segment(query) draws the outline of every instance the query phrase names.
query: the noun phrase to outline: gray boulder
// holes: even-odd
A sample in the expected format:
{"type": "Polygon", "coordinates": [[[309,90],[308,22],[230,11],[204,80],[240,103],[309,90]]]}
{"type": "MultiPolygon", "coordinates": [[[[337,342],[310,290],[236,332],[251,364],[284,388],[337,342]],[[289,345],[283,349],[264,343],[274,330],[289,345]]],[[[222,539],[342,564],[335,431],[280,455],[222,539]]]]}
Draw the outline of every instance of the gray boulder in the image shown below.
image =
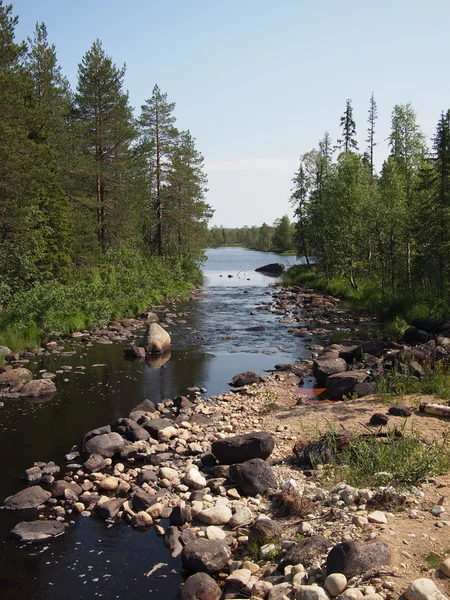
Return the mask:
{"type": "Polygon", "coordinates": [[[265,265],[256,269],[255,268],[255,272],[259,272],[267,275],[277,277],[281,275],[283,273],[284,269],[284,265],[281,263],[271,263],[266,265],[265,265]]]}
{"type": "Polygon", "coordinates": [[[36,508],[47,501],[51,496],[52,494],[41,487],[37,485],[24,489],[17,493],[5,499],[4,503],[6,508],[12,510],[22,510],[36,508]]]}
{"type": "Polygon", "coordinates": [[[256,458],[247,461],[241,464],[234,464],[230,466],[230,477],[235,482],[242,493],[248,496],[255,496],[258,494],[263,494],[270,488],[277,488],[278,484],[271,467],[260,458],[256,458]]]}
{"type": "Polygon", "coordinates": [[[231,556],[231,551],[226,543],[219,541],[198,538],[187,544],[183,549],[181,553],[182,566],[186,571],[196,573],[201,572],[210,574],[220,572],[226,565],[231,556]]]}
{"type": "Polygon", "coordinates": [[[339,358],[326,358],[314,360],[313,365],[313,375],[316,379],[318,385],[324,385],[326,380],[328,376],[338,373],[345,372],[347,368],[347,363],[343,358],[339,358]]]}
{"type": "Polygon", "coordinates": [[[340,373],[334,374],[328,377],[326,381],[326,388],[328,394],[332,400],[341,400],[345,396],[352,394],[357,384],[364,383],[368,377],[368,373],[365,371],[347,371],[340,373]]]}
{"type": "Polygon", "coordinates": [[[153,322],[148,325],[142,341],[142,345],[147,353],[152,354],[160,354],[169,349],[171,345],[171,337],[167,331],[157,323],[153,322]]]}
{"type": "Polygon", "coordinates": [[[199,572],[189,577],[186,581],[181,591],[181,600],[220,600],[222,592],[220,588],[212,577],[211,577],[206,573],[199,572]]]}
{"type": "Polygon", "coordinates": [[[351,540],[347,540],[334,546],[329,553],[327,559],[326,567],[328,575],[334,573],[341,573],[345,575],[349,578],[366,572],[374,568],[390,564],[391,558],[390,550],[384,542],[362,543],[351,540]]]}
{"type": "Polygon", "coordinates": [[[270,433],[262,432],[252,432],[247,434],[233,436],[226,439],[214,441],[212,444],[211,452],[217,459],[220,464],[230,464],[241,463],[254,458],[267,459],[273,451],[275,442],[273,437],[270,433]]]}
{"type": "Polygon", "coordinates": [[[85,450],[87,454],[98,454],[106,458],[110,458],[119,453],[123,449],[125,442],[122,436],[119,433],[113,432],[99,435],[93,437],[86,443],[85,450]]]}
{"type": "Polygon", "coordinates": [[[18,523],[11,532],[11,536],[19,539],[24,542],[44,541],[61,535],[65,532],[65,527],[63,523],[55,520],[51,521],[31,521],[18,523]]]}

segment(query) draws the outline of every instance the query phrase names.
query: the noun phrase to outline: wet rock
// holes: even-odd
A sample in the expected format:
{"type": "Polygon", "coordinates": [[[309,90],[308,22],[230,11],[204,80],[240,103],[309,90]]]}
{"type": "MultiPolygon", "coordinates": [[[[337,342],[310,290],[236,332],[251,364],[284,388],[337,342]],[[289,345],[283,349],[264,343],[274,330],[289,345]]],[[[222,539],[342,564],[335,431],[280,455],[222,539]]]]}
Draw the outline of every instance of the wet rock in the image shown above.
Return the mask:
{"type": "Polygon", "coordinates": [[[132,442],[142,440],[147,441],[150,437],[149,433],[144,428],[139,426],[134,420],[127,418],[120,418],[113,424],[112,429],[118,433],[126,439],[132,442]]]}
{"type": "Polygon", "coordinates": [[[315,377],[318,384],[320,386],[324,385],[327,378],[328,377],[333,374],[345,372],[347,368],[347,362],[342,358],[324,358],[322,359],[318,359],[313,361],[313,376],[315,377]]]}
{"type": "Polygon", "coordinates": [[[81,487],[77,483],[73,482],[68,482],[64,480],[59,480],[54,482],[51,486],[50,491],[51,489],[51,495],[55,498],[61,498],[65,497],[65,491],[68,489],[72,491],[76,496],[80,496],[83,491],[81,487]]]}
{"type": "Polygon", "coordinates": [[[16,391],[20,390],[23,385],[27,383],[32,380],[32,375],[30,371],[24,368],[17,368],[8,370],[0,374],[0,387],[8,387],[12,391],[16,391]]]}
{"type": "Polygon", "coordinates": [[[99,454],[91,454],[87,460],[83,464],[86,470],[90,472],[98,472],[105,468],[106,464],[105,458],[99,454]]]}
{"type": "Polygon", "coordinates": [[[114,498],[108,501],[96,504],[96,511],[99,515],[101,517],[105,519],[111,519],[117,516],[123,505],[126,499],[123,498],[114,498]]]}
{"type": "Polygon", "coordinates": [[[274,448],[275,442],[271,434],[264,432],[251,432],[251,433],[235,436],[213,442],[211,449],[212,453],[217,459],[220,464],[231,464],[240,463],[257,458],[264,460],[269,457],[274,448]]]}
{"type": "Polygon", "coordinates": [[[336,400],[340,400],[344,397],[352,394],[356,385],[360,383],[364,383],[368,377],[368,373],[365,371],[347,371],[329,376],[326,381],[326,389],[331,399],[336,400]]]}
{"type": "Polygon", "coordinates": [[[106,458],[110,458],[121,451],[125,444],[124,440],[120,434],[115,432],[93,436],[85,445],[85,450],[87,454],[98,454],[106,458]]]}
{"type": "Polygon", "coordinates": [[[412,409],[407,406],[393,406],[388,409],[388,413],[395,416],[406,417],[408,417],[412,415],[412,409]]]}
{"type": "Polygon", "coordinates": [[[320,558],[320,556],[327,553],[332,543],[328,539],[321,535],[314,535],[301,541],[287,551],[285,558],[280,563],[278,567],[279,570],[283,570],[288,565],[294,565],[301,564],[308,568],[320,558]]]}
{"type": "Polygon", "coordinates": [[[389,420],[387,415],[386,415],[382,413],[374,413],[370,418],[369,423],[370,425],[379,426],[383,426],[387,424],[389,420]]]}
{"type": "Polygon", "coordinates": [[[37,397],[52,394],[56,392],[56,387],[52,380],[45,379],[41,379],[37,380],[34,380],[27,383],[20,388],[20,395],[24,397],[37,397]]]}
{"type": "Polygon", "coordinates": [[[142,345],[145,349],[146,353],[153,354],[160,354],[169,349],[171,345],[171,337],[167,331],[157,323],[150,323],[147,328],[142,341],[142,345]]]}
{"type": "Polygon", "coordinates": [[[411,582],[405,591],[404,595],[407,600],[446,600],[445,596],[441,593],[434,582],[430,579],[425,578],[415,579],[412,583],[411,582]]]}
{"type": "Polygon", "coordinates": [[[234,376],[229,383],[229,385],[235,388],[262,382],[261,376],[251,371],[247,371],[234,376]]]}
{"type": "Polygon", "coordinates": [[[199,538],[185,545],[181,553],[181,557],[183,568],[190,572],[204,572],[210,574],[219,572],[225,567],[231,555],[231,550],[224,542],[199,538]]]}
{"type": "Polygon", "coordinates": [[[206,573],[199,572],[189,577],[186,581],[181,591],[181,600],[220,600],[221,596],[221,590],[213,578],[206,573]]]}
{"type": "Polygon", "coordinates": [[[169,526],[169,527],[164,534],[164,542],[165,546],[169,548],[172,553],[172,557],[175,557],[179,556],[183,548],[180,539],[180,532],[177,527],[173,526],[169,526]]]}
{"type": "Polygon", "coordinates": [[[65,528],[64,524],[55,520],[50,521],[27,521],[18,523],[11,532],[11,535],[23,542],[31,542],[47,540],[61,535],[65,532],[65,528]]]}
{"type": "Polygon", "coordinates": [[[362,543],[351,540],[347,540],[334,546],[328,554],[326,566],[327,574],[338,573],[342,573],[348,577],[352,577],[363,573],[371,569],[389,564],[391,559],[390,550],[384,542],[362,543]]]}
{"type": "Polygon", "coordinates": [[[51,496],[52,494],[41,487],[37,485],[24,489],[17,493],[6,498],[4,502],[6,508],[10,510],[22,510],[36,508],[47,501],[51,496]]]}
{"type": "Polygon", "coordinates": [[[271,467],[260,458],[256,458],[240,464],[234,464],[230,466],[230,476],[243,494],[250,496],[255,496],[258,494],[263,494],[270,488],[276,488],[278,484],[271,467]]]}
{"type": "Polygon", "coordinates": [[[134,359],[135,358],[145,358],[146,354],[145,348],[144,347],[134,346],[129,346],[124,348],[124,353],[125,357],[134,359]]]}

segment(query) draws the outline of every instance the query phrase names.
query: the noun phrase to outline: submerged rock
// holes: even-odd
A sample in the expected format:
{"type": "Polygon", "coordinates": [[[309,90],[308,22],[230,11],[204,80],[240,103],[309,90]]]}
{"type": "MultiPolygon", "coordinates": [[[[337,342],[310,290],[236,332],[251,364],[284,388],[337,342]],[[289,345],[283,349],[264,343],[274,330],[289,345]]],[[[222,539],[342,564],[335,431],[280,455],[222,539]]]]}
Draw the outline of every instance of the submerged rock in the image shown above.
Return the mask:
{"type": "Polygon", "coordinates": [[[18,523],[11,532],[12,537],[17,538],[24,542],[29,542],[42,541],[62,535],[65,531],[64,523],[54,520],[52,521],[30,521],[18,523]]]}

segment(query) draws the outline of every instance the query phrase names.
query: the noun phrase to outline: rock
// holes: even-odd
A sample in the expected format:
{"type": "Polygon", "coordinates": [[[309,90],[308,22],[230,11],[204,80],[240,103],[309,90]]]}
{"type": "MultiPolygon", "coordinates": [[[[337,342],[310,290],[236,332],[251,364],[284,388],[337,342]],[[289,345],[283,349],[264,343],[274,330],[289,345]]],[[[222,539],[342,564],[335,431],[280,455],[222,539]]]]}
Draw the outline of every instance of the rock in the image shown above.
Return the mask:
{"type": "Polygon", "coordinates": [[[257,597],[255,598],[262,599],[267,598],[269,593],[273,587],[273,585],[270,581],[260,580],[256,581],[251,591],[253,597],[257,597]]]}
{"type": "Polygon", "coordinates": [[[188,471],[184,477],[183,482],[192,489],[196,490],[200,490],[206,487],[206,478],[196,469],[192,468],[188,470],[188,471]]]}
{"type": "Polygon", "coordinates": [[[65,531],[64,523],[54,520],[52,521],[27,521],[18,523],[11,532],[12,536],[19,539],[24,542],[31,542],[47,540],[62,535],[65,531]]]}
{"type": "Polygon", "coordinates": [[[301,564],[308,568],[317,561],[320,556],[328,552],[331,545],[331,543],[328,539],[321,535],[315,535],[301,541],[287,551],[285,558],[281,562],[278,567],[279,570],[283,570],[287,565],[294,565],[301,564]]]}
{"type": "Polygon", "coordinates": [[[173,426],[173,422],[169,419],[165,418],[155,418],[157,419],[152,419],[142,424],[142,426],[150,435],[153,439],[158,439],[160,431],[164,430],[166,428],[173,426]]]}
{"type": "Polygon", "coordinates": [[[231,550],[225,542],[204,539],[199,538],[187,544],[183,549],[181,554],[182,566],[189,572],[205,572],[209,574],[221,571],[226,565],[231,556],[231,550]]]}
{"type": "Polygon", "coordinates": [[[410,583],[404,594],[406,600],[446,600],[445,596],[441,593],[432,580],[425,578],[419,578],[410,583]]]}
{"type": "Polygon", "coordinates": [[[15,369],[8,370],[0,374],[0,387],[8,387],[12,391],[16,391],[20,390],[23,385],[27,383],[32,380],[32,375],[30,371],[24,368],[19,368],[15,369]]]}
{"type": "Polygon", "coordinates": [[[55,498],[64,498],[66,489],[71,490],[76,496],[80,496],[83,492],[82,488],[78,484],[74,482],[68,482],[64,480],[59,480],[54,482],[51,486],[51,495],[55,498]]]}
{"type": "Polygon", "coordinates": [[[129,346],[124,348],[124,353],[125,357],[130,358],[145,358],[146,354],[145,348],[144,347],[134,346],[129,346]]]}
{"type": "Polygon", "coordinates": [[[223,504],[218,504],[218,505],[205,509],[201,511],[196,514],[196,519],[208,525],[224,525],[228,523],[232,517],[232,513],[229,507],[223,504]]]}
{"type": "Polygon", "coordinates": [[[388,344],[382,340],[377,339],[373,339],[362,342],[357,348],[355,352],[355,358],[357,361],[361,361],[365,354],[369,354],[378,358],[380,358],[385,350],[387,348],[388,344]]]}
{"type": "Polygon", "coordinates": [[[339,596],[339,600],[361,600],[364,598],[363,594],[360,589],[354,588],[348,588],[339,596]]]}
{"type": "Polygon", "coordinates": [[[351,395],[356,385],[360,383],[364,383],[368,377],[368,373],[365,371],[348,371],[329,376],[326,381],[326,388],[328,394],[332,400],[340,400],[345,396],[351,395]]]}
{"type": "Polygon", "coordinates": [[[30,483],[31,482],[39,481],[42,478],[43,474],[41,468],[37,466],[24,470],[26,471],[20,476],[21,479],[26,481],[30,483]]]}
{"type": "Polygon", "coordinates": [[[44,379],[40,379],[38,380],[34,380],[27,383],[20,388],[20,395],[24,397],[36,397],[56,393],[56,387],[52,380],[44,379]]]}
{"type": "Polygon", "coordinates": [[[378,426],[383,426],[387,424],[389,420],[387,416],[385,414],[381,413],[374,413],[371,417],[369,421],[370,426],[371,425],[378,426]]]}
{"type": "Polygon", "coordinates": [[[171,525],[177,526],[181,526],[192,521],[192,517],[191,510],[189,506],[185,506],[177,505],[172,510],[170,516],[170,521],[171,525]]]}
{"type": "Polygon", "coordinates": [[[302,585],[298,587],[295,597],[295,600],[329,600],[329,596],[327,594],[324,589],[316,585],[302,585]]]}
{"type": "Polygon", "coordinates": [[[236,569],[228,576],[226,580],[226,584],[230,585],[239,589],[244,589],[247,585],[250,579],[252,574],[249,569],[241,568],[243,569],[236,569]]]}
{"type": "Polygon", "coordinates": [[[235,387],[242,387],[248,385],[256,384],[261,382],[261,377],[257,374],[251,371],[247,371],[234,376],[229,383],[230,386],[235,387]]]}
{"type": "Polygon", "coordinates": [[[249,496],[255,496],[258,494],[263,494],[270,488],[277,488],[277,481],[274,475],[271,467],[260,458],[256,458],[247,461],[241,464],[234,464],[230,466],[230,477],[237,485],[242,493],[249,496]]]}
{"type": "Polygon", "coordinates": [[[250,530],[249,535],[249,541],[255,540],[260,546],[268,543],[274,539],[281,539],[282,535],[282,527],[278,522],[268,518],[258,518],[250,530]]]}
{"type": "Polygon", "coordinates": [[[12,354],[12,352],[8,347],[0,345],[0,356],[4,356],[12,354]]]}
{"type": "Polygon", "coordinates": [[[395,416],[406,417],[408,417],[412,415],[412,409],[407,406],[393,406],[388,409],[388,413],[395,416]]]}
{"type": "Polygon", "coordinates": [[[363,383],[360,383],[356,384],[353,390],[353,393],[357,395],[360,398],[370,395],[375,394],[377,390],[377,387],[376,382],[367,382],[363,383]]]}
{"type": "Polygon", "coordinates": [[[94,437],[97,436],[104,434],[111,433],[111,429],[110,425],[107,425],[91,430],[84,435],[81,442],[81,448],[83,452],[86,452],[86,443],[94,437]]]}
{"type": "Polygon", "coordinates": [[[139,512],[134,515],[133,514],[132,523],[133,525],[138,528],[146,528],[152,526],[153,522],[151,515],[144,511],[139,511],[139,512]]]}
{"type": "Polygon", "coordinates": [[[228,523],[229,527],[233,529],[243,525],[248,525],[252,521],[253,517],[252,513],[250,509],[245,507],[238,510],[232,517],[228,523]]]}
{"type": "Polygon", "coordinates": [[[125,501],[125,498],[114,498],[107,501],[96,505],[96,510],[99,515],[100,516],[105,519],[111,519],[117,516],[118,513],[121,509],[125,501]]]}
{"type": "Polygon", "coordinates": [[[448,558],[447,558],[440,564],[439,569],[445,576],[450,578],[450,557],[448,558]]]}
{"type": "Polygon", "coordinates": [[[98,472],[105,468],[106,464],[105,458],[99,454],[91,454],[87,460],[83,464],[86,470],[90,472],[98,472]]]}
{"type": "Polygon", "coordinates": [[[284,265],[280,263],[272,263],[265,265],[256,269],[255,268],[255,272],[259,272],[267,275],[272,276],[278,277],[279,276],[283,273],[284,269],[284,265]]]}
{"type": "Polygon", "coordinates": [[[403,336],[403,340],[409,345],[414,346],[420,344],[426,344],[430,338],[429,333],[414,326],[409,328],[404,332],[403,336]]]}
{"type": "Polygon", "coordinates": [[[391,558],[390,551],[387,545],[383,542],[367,543],[362,543],[351,540],[347,540],[334,546],[328,554],[326,566],[327,574],[338,573],[342,573],[349,577],[361,574],[369,570],[380,566],[389,565],[391,558]]]}
{"type": "Polygon", "coordinates": [[[212,443],[211,451],[220,464],[230,464],[241,463],[251,459],[258,458],[264,460],[269,457],[273,450],[275,444],[273,436],[269,433],[263,432],[253,432],[246,434],[238,435],[221,440],[217,440],[212,443]]]}
{"type": "Polygon", "coordinates": [[[187,579],[181,591],[181,600],[220,600],[221,596],[221,590],[213,578],[206,573],[199,572],[192,575],[187,579]]]}
{"type": "Polygon", "coordinates": [[[327,576],[327,577],[324,583],[324,587],[327,592],[333,597],[339,596],[347,587],[347,579],[344,574],[339,573],[335,573],[327,576]]]}
{"type": "Polygon", "coordinates": [[[219,527],[212,525],[206,528],[206,535],[207,539],[214,540],[224,540],[227,536],[226,532],[220,527],[219,527]]]}
{"type": "Polygon", "coordinates": [[[17,493],[6,498],[4,502],[6,508],[10,510],[22,510],[36,508],[48,501],[52,494],[41,487],[37,485],[24,489],[17,493]]]}
{"type": "Polygon", "coordinates": [[[318,385],[320,386],[324,385],[327,377],[333,374],[345,372],[347,368],[347,362],[342,358],[327,358],[319,359],[313,361],[313,375],[316,379],[318,385]]]}
{"type": "Polygon", "coordinates": [[[120,434],[115,432],[98,435],[93,437],[86,443],[85,447],[87,455],[94,454],[98,454],[104,458],[108,458],[112,457],[116,454],[120,453],[125,444],[124,440],[120,434]]]}
{"type": "Polygon", "coordinates": [[[148,325],[141,345],[145,348],[146,353],[153,354],[160,354],[167,350],[171,347],[171,337],[167,331],[157,323],[153,322],[148,325]]]}
{"type": "Polygon", "coordinates": [[[112,430],[118,433],[126,439],[132,442],[142,440],[146,441],[150,439],[150,435],[148,431],[138,425],[134,420],[127,418],[120,418],[112,425],[112,430]]]}
{"type": "Polygon", "coordinates": [[[159,499],[156,494],[154,495],[149,494],[141,488],[137,488],[134,492],[132,498],[132,505],[134,510],[138,512],[147,510],[149,507],[158,502],[159,499]]]}
{"type": "Polygon", "coordinates": [[[108,476],[103,479],[99,482],[99,486],[102,490],[107,491],[113,491],[117,489],[119,485],[119,481],[117,477],[112,476],[108,476]]]}
{"type": "Polygon", "coordinates": [[[153,413],[157,411],[153,402],[147,399],[138,404],[136,407],[135,406],[131,412],[148,412],[153,413]]]}
{"type": "Polygon", "coordinates": [[[138,475],[136,482],[137,482],[137,485],[142,486],[143,483],[155,483],[158,479],[158,477],[154,471],[148,470],[142,470],[138,475]]]}
{"type": "Polygon", "coordinates": [[[368,520],[370,523],[379,524],[387,524],[387,518],[384,512],[380,511],[374,511],[368,514],[368,520]]]}

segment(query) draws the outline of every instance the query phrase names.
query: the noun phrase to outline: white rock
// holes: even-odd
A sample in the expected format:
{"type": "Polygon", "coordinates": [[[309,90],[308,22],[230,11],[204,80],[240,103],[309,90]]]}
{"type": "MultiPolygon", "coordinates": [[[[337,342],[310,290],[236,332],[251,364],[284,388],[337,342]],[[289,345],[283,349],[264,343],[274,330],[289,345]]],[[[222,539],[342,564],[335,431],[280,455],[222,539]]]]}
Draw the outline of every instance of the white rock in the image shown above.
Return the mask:
{"type": "Polygon", "coordinates": [[[259,553],[261,558],[263,558],[272,553],[275,552],[276,548],[274,544],[270,543],[262,546],[261,545],[259,553]]]}
{"type": "Polygon", "coordinates": [[[345,575],[340,573],[336,573],[329,575],[326,579],[324,583],[324,587],[327,592],[333,597],[339,596],[346,589],[347,585],[347,579],[345,575]]]}
{"type": "Polygon", "coordinates": [[[444,507],[439,505],[435,505],[431,510],[432,514],[435,516],[439,516],[446,511],[444,507]]]}
{"type": "Polygon", "coordinates": [[[205,509],[196,514],[196,518],[202,522],[211,525],[223,525],[227,524],[230,520],[232,516],[231,510],[228,506],[222,505],[217,505],[212,507],[205,509]]]}
{"type": "Polygon", "coordinates": [[[169,481],[171,481],[179,477],[178,471],[169,467],[161,467],[159,473],[161,479],[166,479],[169,481]]]}
{"type": "MultiPolygon", "coordinates": [[[[200,490],[206,487],[206,480],[196,468],[190,468],[184,477],[183,482],[191,488],[196,490],[200,490]]],[[[231,513],[230,516],[231,518],[231,513]]]]}
{"type": "Polygon", "coordinates": [[[227,537],[225,532],[220,528],[216,526],[212,525],[206,528],[206,537],[211,540],[217,540],[219,541],[224,539],[227,537]]]}
{"type": "Polygon", "coordinates": [[[111,491],[116,490],[119,485],[119,479],[113,476],[109,476],[99,482],[99,487],[104,490],[107,491],[111,491]]]}
{"type": "Polygon", "coordinates": [[[297,590],[308,582],[308,575],[306,571],[294,572],[294,568],[291,571],[292,580],[292,584],[295,590],[297,590]]]}
{"type": "Polygon", "coordinates": [[[164,440],[170,439],[174,437],[178,434],[178,429],[172,426],[168,426],[158,432],[158,438],[164,440]]]}
{"type": "Polygon", "coordinates": [[[311,532],[313,528],[312,527],[311,523],[304,521],[306,522],[302,522],[299,527],[299,533],[303,534],[307,534],[311,532]]]}
{"type": "Polygon", "coordinates": [[[439,570],[447,577],[450,577],[450,557],[446,559],[440,564],[439,570]]]}
{"type": "Polygon", "coordinates": [[[387,524],[387,518],[384,512],[380,511],[374,511],[368,514],[368,520],[370,523],[379,524],[387,524]]]}
{"type": "Polygon", "coordinates": [[[369,522],[367,518],[361,515],[353,515],[351,523],[357,527],[363,527],[367,526],[369,522]]]}
{"type": "Polygon", "coordinates": [[[295,600],[329,600],[329,596],[324,589],[316,585],[304,585],[300,586],[296,593],[295,600]]]}
{"type": "Polygon", "coordinates": [[[245,587],[248,583],[250,579],[251,575],[251,571],[247,569],[236,569],[227,577],[226,582],[241,589],[245,587]]]}
{"type": "Polygon", "coordinates": [[[405,592],[405,596],[406,600],[446,600],[444,595],[440,592],[432,580],[425,578],[419,578],[410,583],[405,592]]]}

